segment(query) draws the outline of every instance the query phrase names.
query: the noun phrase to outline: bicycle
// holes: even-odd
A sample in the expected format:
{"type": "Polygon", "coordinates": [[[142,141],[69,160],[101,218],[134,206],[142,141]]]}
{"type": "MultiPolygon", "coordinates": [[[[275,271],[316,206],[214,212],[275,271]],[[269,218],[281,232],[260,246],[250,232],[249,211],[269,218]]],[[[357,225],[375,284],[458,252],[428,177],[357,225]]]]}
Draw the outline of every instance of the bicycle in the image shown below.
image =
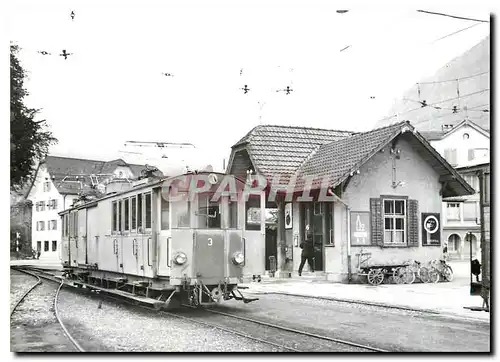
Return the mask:
{"type": "Polygon", "coordinates": [[[431,277],[430,274],[429,268],[425,266],[422,266],[422,263],[418,261],[414,260],[411,260],[407,262],[409,265],[408,269],[409,268],[422,283],[427,283],[429,282],[431,277]]]}
{"type": "Polygon", "coordinates": [[[444,259],[440,259],[439,261],[437,260],[432,260],[430,263],[431,269],[435,271],[435,274],[437,274],[437,278],[433,273],[432,279],[431,277],[431,282],[436,283],[441,279],[440,276],[442,276],[444,280],[450,282],[452,281],[454,276],[452,268],[448,265],[444,259]]]}

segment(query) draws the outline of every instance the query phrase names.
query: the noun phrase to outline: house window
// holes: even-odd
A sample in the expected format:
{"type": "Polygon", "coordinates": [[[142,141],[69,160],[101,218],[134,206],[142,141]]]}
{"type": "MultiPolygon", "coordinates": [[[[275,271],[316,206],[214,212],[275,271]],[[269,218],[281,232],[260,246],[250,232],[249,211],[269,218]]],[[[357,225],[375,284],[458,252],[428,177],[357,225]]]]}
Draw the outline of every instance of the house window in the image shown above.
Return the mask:
{"type": "Polygon", "coordinates": [[[41,251],[41,241],[37,241],[37,251],[41,251]]]}
{"type": "Polygon", "coordinates": [[[40,221],[38,222],[37,223],[37,231],[44,231],[45,229],[45,223],[44,221],[40,221]]]}
{"type": "Polygon", "coordinates": [[[136,230],[137,224],[137,200],[136,196],[135,196],[131,198],[131,230],[136,230]]]}
{"type": "Polygon", "coordinates": [[[470,139],[469,138],[469,134],[468,133],[464,133],[463,135],[463,139],[466,140],[470,139]]]}
{"type": "Polygon", "coordinates": [[[484,189],[483,194],[483,203],[489,205],[490,203],[490,173],[485,173],[484,176],[483,185],[484,189]]]}
{"type": "Polygon", "coordinates": [[[45,192],[49,192],[50,190],[50,182],[44,182],[43,187],[43,191],[45,192]]]}
{"type": "Polygon", "coordinates": [[[146,229],[150,229],[151,227],[152,213],[151,202],[151,193],[147,193],[146,195],[145,193],[145,227],[146,229]]]}
{"type": "Polygon", "coordinates": [[[406,244],[406,200],[401,200],[393,199],[389,200],[385,199],[383,202],[384,224],[384,244],[392,245],[397,244],[406,244]]]}
{"type": "Polygon", "coordinates": [[[45,211],[45,202],[43,201],[41,201],[36,203],[36,211],[45,211]]]}
{"type": "Polygon", "coordinates": [[[445,149],[444,152],[444,157],[449,164],[453,166],[457,165],[457,149],[445,149]]]}
{"type": "Polygon", "coordinates": [[[51,220],[49,221],[48,222],[48,230],[57,230],[57,220],[51,220]]]}
{"type": "Polygon", "coordinates": [[[54,240],[52,242],[52,250],[53,252],[57,251],[57,242],[58,241],[54,240]]]}
{"type": "Polygon", "coordinates": [[[469,149],[468,152],[468,159],[469,161],[482,158],[488,157],[489,153],[489,150],[486,148],[475,148],[473,149],[469,149]]]}
{"type": "Polygon", "coordinates": [[[475,202],[464,202],[463,207],[463,215],[464,221],[476,221],[478,217],[479,216],[477,211],[478,207],[477,203],[475,202]]]}
{"type": "Polygon", "coordinates": [[[57,210],[57,201],[56,199],[52,199],[48,201],[47,205],[47,209],[50,210],[57,210]]]}
{"type": "Polygon", "coordinates": [[[245,230],[261,230],[261,204],[260,195],[250,195],[246,204],[246,219],[245,230]]]}
{"type": "Polygon", "coordinates": [[[447,203],[447,220],[450,221],[459,221],[460,219],[460,204],[458,203],[447,203]]]}
{"type": "Polygon", "coordinates": [[[45,252],[49,251],[49,241],[44,241],[44,250],[45,252]]]}
{"type": "Polygon", "coordinates": [[[124,230],[127,231],[129,230],[129,222],[130,218],[129,211],[129,199],[126,199],[123,201],[124,205],[124,230]]]}

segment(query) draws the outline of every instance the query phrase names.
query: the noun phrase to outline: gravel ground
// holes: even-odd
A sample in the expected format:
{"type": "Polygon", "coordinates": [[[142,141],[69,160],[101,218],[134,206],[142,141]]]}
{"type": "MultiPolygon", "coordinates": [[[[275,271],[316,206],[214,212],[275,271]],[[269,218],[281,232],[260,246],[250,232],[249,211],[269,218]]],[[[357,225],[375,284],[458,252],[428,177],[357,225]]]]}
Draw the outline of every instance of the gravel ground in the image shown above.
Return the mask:
{"type": "Polygon", "coordinates": [[[13,314],[11,318],[11,334],[10,336],[12,352],[71,352],[76,351],[74,347],[65,335],[56,318],[54,313],[53,304],[54,297],[57,289],[57,284],[48,282],[44,282],[29,293],[13,314]]]}
{"type": "Polygon", "coordinates": [[[106,346],[106,351],[119,352],[279,352],[278,348],[213,328],[190,323],[175,317],[160,315],[154,312],[141,309],[107,300],[102,300],[102,307],[98,308],[100,299],[63,289],[60,294],[59,307],[60,315],[70,332],[86,351],[99,352],[103,351],[101,346],[106,346]]]}
{"type": "Polygon", "coordinates": [[[260,300],[247,305],[230,301],[222,304],[215,309],[226,312],[302,330],[307,330],[315,333],[365,345],[369,345],[390,351],[419,352],[429,351],[436,352],[490,352],[490,327],[489,323],[455,319],[450,319],[435,315],[420,312],[404,311],[352,303],[337,302],[325,300],[268,294],[259,296],[260,300]]]}
{"type": "Polygon", "coordinates": [[[11,269],[10,274],[11,278],[10,287],[10,308],[11,310],[18,301],[26,291],[30,289],[38,280],[34,277],[21,272],[17,271],[11,269]]]}
{"type": "MultiPolygon", "coordinates": [[[[361,348],[304,335],[288,331],[284,331],[274,327],[262,325],[254,322],[246,321],[228,316],[220,315],[201,310],[186,310],[177,312],[182,315],[227,328],[232,328],[248,335],[268,341],[303,352],[371,352],[371,351],[361,348]]],[[[282,321],[276,321],[275,325],[283,326],[282,321]]]]}

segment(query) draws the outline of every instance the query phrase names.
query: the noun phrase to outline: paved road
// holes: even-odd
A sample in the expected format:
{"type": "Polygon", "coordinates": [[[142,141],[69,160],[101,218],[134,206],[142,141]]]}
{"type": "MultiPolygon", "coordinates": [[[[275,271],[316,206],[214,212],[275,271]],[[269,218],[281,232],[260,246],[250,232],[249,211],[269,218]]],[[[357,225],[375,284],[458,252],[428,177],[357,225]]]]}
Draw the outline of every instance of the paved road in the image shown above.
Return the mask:
{"type": "Polygon", "coordinates": [[[225,302],[216,308],[220,310],[282,325],[333,337],[361,344],[368,344],[386,350],[398,352],[490,352],[490,324],[483,322],[472,322],[468,320],[450,319],[435,315],[381,308],[356,304],[310,299],[281,295],[259,295],[260,300],[246,305],[241,303],[233,302],[225,302]]]}

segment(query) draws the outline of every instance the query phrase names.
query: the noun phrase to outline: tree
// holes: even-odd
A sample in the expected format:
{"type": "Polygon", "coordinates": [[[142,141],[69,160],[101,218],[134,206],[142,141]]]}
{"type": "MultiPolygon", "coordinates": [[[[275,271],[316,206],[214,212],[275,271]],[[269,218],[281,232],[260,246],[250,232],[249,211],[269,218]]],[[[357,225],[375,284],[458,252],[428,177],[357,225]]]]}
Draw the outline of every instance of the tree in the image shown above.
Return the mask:
{"type": "Polygon", "coordinates": [[[26,107],[24,103],[24,98],[29,94],[24,87],[25,70],[22,67],[17,57],[20,48],[16,44],[11,44],[10,65],[11,114],[10,115],[11,149],[11,163],[10,167],[11,177],[11,188],[17,190],[25,186],[28,180],[34,176],[36,164],[40,161],[47,155],[50,145],[57,143],[57,139],[53,137],[52,133],[46,129],[44,124],[45,120],[39,121],[35,121],[35,117],[40,110],[26,107]]]}

